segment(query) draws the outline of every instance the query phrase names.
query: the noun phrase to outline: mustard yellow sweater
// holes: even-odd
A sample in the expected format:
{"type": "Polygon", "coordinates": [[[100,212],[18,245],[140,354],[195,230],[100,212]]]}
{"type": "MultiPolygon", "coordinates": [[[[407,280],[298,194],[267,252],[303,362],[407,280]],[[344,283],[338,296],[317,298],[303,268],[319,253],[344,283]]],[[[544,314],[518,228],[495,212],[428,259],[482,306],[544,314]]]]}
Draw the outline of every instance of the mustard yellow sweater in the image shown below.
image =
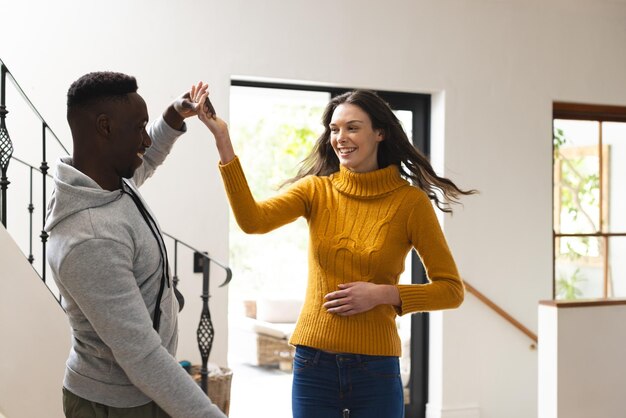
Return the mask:
{"type": "Polygon", "coordinates": [[[327,177],[308,176],[294,183],[286,192],[262,202],[254,201],[239,161],[236,159],[220,167],[228,198],[239,226],[247,233],[265,233],[293,221],[302,215],[307,219],[310,231],[308,284],[304,304],[290,343],[294,345],[304,345],[328,351],[377,355],[400,356],[401,346],[395,322],[397,314],[459,307],[464,297],[464,287],[429,198],[422,190],[413,186],[401,177],[397,165],[366,173],[356,173],[343,169],[327,177]],[[351,316],[341,316],[329,313],[322,307],[325,294],[338,289],[337,284],[364,280],[372,283],[397,285],[401,300],[401,307],[397,309],[390,305],[380,305],[367,312],[351,316]],[[430,282],[426,284],[398,285],[399,276],[403,272],[405,259],[412,246],[416,249],[424,265],[430,282]]]}

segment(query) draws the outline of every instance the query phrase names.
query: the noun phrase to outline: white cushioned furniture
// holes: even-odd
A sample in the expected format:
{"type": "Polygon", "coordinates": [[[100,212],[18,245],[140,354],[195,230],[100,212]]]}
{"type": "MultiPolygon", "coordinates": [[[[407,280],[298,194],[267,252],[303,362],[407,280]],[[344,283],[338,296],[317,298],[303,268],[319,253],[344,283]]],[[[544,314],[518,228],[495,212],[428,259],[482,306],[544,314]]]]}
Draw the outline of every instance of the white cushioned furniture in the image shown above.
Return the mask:
{"type": "MultiPolygon", "coordinates": [[[[253,346],[255,350],[254,356],[247,356],[247,362],[261,366],[278,366],[281,370],[291,371],[294,352],[294,347],[289,345],[288,341],[295,328],[296,322],[302,306],[302,300],[296,299],[261,298],[256,301],[256,318],[246,317],[241,320],[241,328],[255,341],[244,342],[248,347],[253,346]]],[[[246,314],[254,316],[254,309],[246,314]]]]}

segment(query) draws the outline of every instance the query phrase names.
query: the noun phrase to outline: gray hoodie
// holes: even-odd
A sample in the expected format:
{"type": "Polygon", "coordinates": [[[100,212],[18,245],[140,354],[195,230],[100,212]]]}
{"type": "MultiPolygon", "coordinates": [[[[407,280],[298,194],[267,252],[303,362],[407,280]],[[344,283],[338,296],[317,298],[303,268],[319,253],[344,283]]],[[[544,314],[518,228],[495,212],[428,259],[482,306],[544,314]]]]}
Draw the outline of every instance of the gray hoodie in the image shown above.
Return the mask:
{"type": "MultiPolygon", "coordinates": [[[[61,293],[72,331],[72,347],[66,365],[64,386],[73,393],[88,400],[114,407],[131,407],[143,405],[154,399],[172,418],[225,417],[174,358],[177,345],[177,320],[178,304],[171,284],[165,287],[160,306],[161,315],[159,332],[155,331],[152,321],[163,270],[161,253],[158,243],[131,197],[122,190],[108,191],[101,188],[96,182],[73,167],[70,156],[59,160],[54,178],[55,186],[44,229],[50,233],[47,257],[55,281],[61,293]]],[[[130,188],[141,198],[137,189],[165,159],[181,132],[173,129],[160,117],[147,131],[154,142],[144,156],[144,163],[136,171],[132,180],[123,185],[124,190],[130,188]]]]}

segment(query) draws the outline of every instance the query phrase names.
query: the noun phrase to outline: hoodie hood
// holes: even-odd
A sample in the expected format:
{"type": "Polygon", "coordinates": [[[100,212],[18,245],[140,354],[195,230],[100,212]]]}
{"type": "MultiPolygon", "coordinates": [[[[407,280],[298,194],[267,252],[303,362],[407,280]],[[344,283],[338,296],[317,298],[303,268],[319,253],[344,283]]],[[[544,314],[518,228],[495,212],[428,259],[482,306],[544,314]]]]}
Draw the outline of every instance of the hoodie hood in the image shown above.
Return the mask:
{"type": "Polygon", "coordinates": [[[120,198],[122,190],[110,191],[102,189],[95,181],[72,166],[72,158],[68,156],[60,159],[55,170],[54,179],[55,186],[47,209],[46,222],[44,228],[45,232],[50,232],[57,224],[72,215],[86,209],[102,206],[110,203],[120,198]]]}

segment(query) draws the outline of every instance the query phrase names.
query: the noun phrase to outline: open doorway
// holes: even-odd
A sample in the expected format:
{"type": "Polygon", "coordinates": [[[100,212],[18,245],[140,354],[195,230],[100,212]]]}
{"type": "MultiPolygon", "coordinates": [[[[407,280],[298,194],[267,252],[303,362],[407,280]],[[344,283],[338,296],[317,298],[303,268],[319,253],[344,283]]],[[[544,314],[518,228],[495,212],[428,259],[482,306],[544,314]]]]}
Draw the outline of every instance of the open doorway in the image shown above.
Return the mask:
{"type": "MultiPolygon", "coordinates": [[[[229,299],[229,365],[234,371],[231,398],[231,418],[241,418],[267,410],[276,418],[291,417],[291,356],[293,352],[287,341],[293,329],[305,292],[307,276],[307,254],[308,232],[306,221],[301,219],[264,235],[245,235],[230,217],[230,264],[237,279],[230,284],[229,299]]],[[[345,89],[239,81],[232,81],[230,104],[230,123],[232,140],[255,198],[262,200],[277,194],[279,185],[296,174],[300,161],[307,156],[323,128],[321,121],[323,111],[330,98],[349,90],[345,89]]],[[[427,399],[427,376],[428,319],[426,314],[401,317],[397,322],[403,343],[402,374],[405,385],[406,417],[424,418],[427,399]]],[[[430,95],[377,92],[390,104],[417,148],[428,155],[430,108],[430,95]]],[[[400,283],[423,283],[426,279],[418,257],[412,253],[400,283]]]]}

